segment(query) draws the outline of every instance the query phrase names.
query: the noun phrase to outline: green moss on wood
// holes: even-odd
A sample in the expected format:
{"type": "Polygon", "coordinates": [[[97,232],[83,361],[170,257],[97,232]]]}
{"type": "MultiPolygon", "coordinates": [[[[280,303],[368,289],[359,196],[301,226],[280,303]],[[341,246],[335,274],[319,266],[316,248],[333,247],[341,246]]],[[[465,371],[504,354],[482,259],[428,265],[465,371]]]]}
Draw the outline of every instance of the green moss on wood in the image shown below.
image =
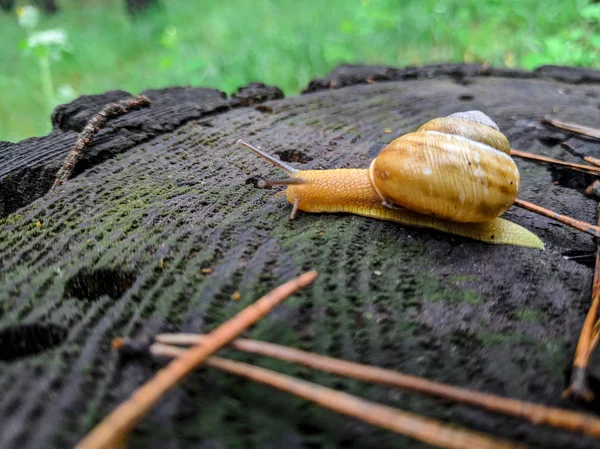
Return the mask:
{"type": "Polygon", "coordinates": [[[525,308],[520,308],[514,311],[514,315],[515,319],[526,322],[540,324],[543,320],[543,315],[540,311],[533,308],[523,307],[525,308]]]}

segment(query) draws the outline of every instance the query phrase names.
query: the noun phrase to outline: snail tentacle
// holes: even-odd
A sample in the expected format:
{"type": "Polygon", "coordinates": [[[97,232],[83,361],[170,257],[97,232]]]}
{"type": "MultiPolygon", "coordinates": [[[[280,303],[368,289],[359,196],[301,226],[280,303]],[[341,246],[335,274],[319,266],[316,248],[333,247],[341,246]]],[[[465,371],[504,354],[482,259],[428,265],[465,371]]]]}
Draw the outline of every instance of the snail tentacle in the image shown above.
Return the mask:
{"type": "Polygon", "coordinates": [[[287,178],[289,179],[267,180],[260,180],[256,183],[258,188],[265,188],[269,186],[284,185],[288,186],[291,185],[295,185],[307,183],[307,181],[301,178],[287,178]]]}
{"type": "Polygon", "coordinates": [[[289,175],[292,176],[300,171],[299,170],[269,154],[245,142],[241,139],[237,139],[236,143],[249,149],[258,155],[262,157],[281,169],[289,175]]]}

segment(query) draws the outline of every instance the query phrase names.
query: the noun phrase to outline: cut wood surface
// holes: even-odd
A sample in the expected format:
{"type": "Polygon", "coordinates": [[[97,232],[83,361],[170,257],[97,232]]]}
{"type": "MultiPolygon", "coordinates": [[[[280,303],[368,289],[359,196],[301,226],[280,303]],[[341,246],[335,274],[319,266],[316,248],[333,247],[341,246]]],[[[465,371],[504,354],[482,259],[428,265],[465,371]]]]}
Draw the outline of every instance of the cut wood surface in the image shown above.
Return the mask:
{"type": "MultiPolygon", "coordinates": [[[[420,68],[341,66],[325,78],[312,81],[303,95],[284,99],[279,89],[254,83],[230,98],[213,89],[173,88],[142,92],[152,100],[150,109],[134,111],[108,122],[87,149],[71,180],[47,194],[56,174],[87,121],[106,104],[129,97],[125,91],[83,97],[55,109],[51,134],[17,143],[0,143],[0,448],[69,448],[161,366],[147,359],[123,360],[109,345],[115,336],[137,337],[162,332],[208,332],[266,292],[311,267],[321,273],[313,286],[295,295],[247,333],[250,337],[516,398],[582,410],[584,406],[560,399],[568,380],[577,338],[590,302],[595,246],[592,237],[514,207],[504,216],[537,233],[547,250],[490,245],[439,233],[349,215],[300,213],[289,222],[290,204],[273,194],[282,188],[255,189],[258,179],[282,177],[275,168],[234,143],[241,137],[301,169],[366,166],[388,142],[433,118],[478,108],[494,119],[516,149],[574,162],[582,162],[559,146],[565,140],[581,154],[600,157],[600,144],[539,123],[542,116],[597,127],[600,122],[600,72],[547,66],[530,73],[475,65],[444,65],[420,68]]],[[[338,415],[282,393],[218,372],[202,368],[169,394],[135,430],[128,447],[143,448],[389,448],[426,446],[338,415]]],[[[431,399],[225,350],[224,354],[407,410],[541,448],[593,448],[598,441],[431,399]]],[[[595,224],[597,203],[581,195],[594,176],[515,158],[521,174],[520,198],[595,224]]],[[[600,376],[600,362],[595,356],[590,372],[600,376]]],[[[600,412],[599,401],[586,410],[600,412]]]]}

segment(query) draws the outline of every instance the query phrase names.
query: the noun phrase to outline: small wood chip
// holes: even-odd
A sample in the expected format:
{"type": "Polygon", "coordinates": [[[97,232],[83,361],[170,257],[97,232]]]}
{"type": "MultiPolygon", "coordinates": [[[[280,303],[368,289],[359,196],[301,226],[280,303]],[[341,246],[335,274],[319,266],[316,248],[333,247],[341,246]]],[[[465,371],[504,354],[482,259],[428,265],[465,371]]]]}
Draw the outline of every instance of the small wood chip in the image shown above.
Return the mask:
{"type": "Polygon", "coordinates": [[[109,119],[125,114],[129,111],[151,106],[151,100],[147,97],[143,95],[139,95],[134,98],[119,101],[105,106],[89,120],[83,130],[79,135],[75,144],[67,156],[63,165],[57,173],[56,178],[50,190],[51,191],[57,187],[64,184],[72,175],[77,164],[84,157],[84,149],[89,146],[94,137],[109,119]]]}
{"type": "Polygon", "coordinates": [[[231,299],[237,301],[241,298],[241,296],[240,292],[237,291],[235,292],[231,295],[231,299]]]}
{"type": "Polygon", "coordinates": [[[205,274],[210,274],[215,270],[212,268],[203,268],[202,270],[201,268],[201,272],[205,274]]]}

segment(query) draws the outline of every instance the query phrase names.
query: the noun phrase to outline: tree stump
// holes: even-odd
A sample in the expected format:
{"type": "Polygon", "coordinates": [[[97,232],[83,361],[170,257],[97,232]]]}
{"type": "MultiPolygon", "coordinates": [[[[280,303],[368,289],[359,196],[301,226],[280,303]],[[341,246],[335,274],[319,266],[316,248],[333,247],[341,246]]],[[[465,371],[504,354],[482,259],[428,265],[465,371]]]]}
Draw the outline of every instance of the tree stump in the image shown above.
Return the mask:
{"type": "MultiPolygon", "coordinates": [[[[87,120],[108,103],[128,97],[124,91],[83,97],[54,110],[54,130],[45,137],[0,144],[0,430],[0,448],[69,448],[161,366],[147,359],[123,360],[109,345],[115,336],[138,337],[164,331],[207,332],[275,286],[311,267],[321,273],[314,285],[291,298],[249,332],[248,336],[502,395],[572,408],[584,407],[559,398],[567,382],[577,337],[590,301],[595,245],[591,237],[514,207],[505,216],[538,234],[546,245],[545,251],[489,244],[351,215],[302,213],[289,222],[290,205],[272,189],[255,189],[257,179],[281,176],[274,167],[233,143],[241,137],[302,168],[366,167],[387,143],[433,118],[464,110],[480,109],[496,120],[514,148],[574,161],[558,144],[566,140],[584,153],[598,156],[598,144],[539,124],[543,114],[592,126],[600,121],[600,72],[547,66],[532,72],[497,69],[476,65],[443,65],[415,68],[341,66],[325,78],[312,81],[302,96],[284,99],[279,89],[255,83],[229,98],[214,89],[174,88],[142,92],[153,101],[150,109],[133,111],[108,123],[93,140],[71,181],[47,194],[61,164],[87,120]]],[[[129,447],[150,448],[316,447],[390,448],[426,446],[318,408],[280,392],[211,370],[199,369],[161,402],[135,430],[129,447]]],[[[344,379],[226,350],[226,354],[414,412],[544,448],[593,448],[599,442],[440,401],[344,379]]],[[[593,181],[585,175],[517,159],[523,182],[519,197],[589,222],[596,221],[596,203],[580,194],[593,181]]],[[[592,362],[592,372],[600,373],[598,357],[592,362]]],[[[598,411],[598,402],[586,407],[598,411]]]]}

